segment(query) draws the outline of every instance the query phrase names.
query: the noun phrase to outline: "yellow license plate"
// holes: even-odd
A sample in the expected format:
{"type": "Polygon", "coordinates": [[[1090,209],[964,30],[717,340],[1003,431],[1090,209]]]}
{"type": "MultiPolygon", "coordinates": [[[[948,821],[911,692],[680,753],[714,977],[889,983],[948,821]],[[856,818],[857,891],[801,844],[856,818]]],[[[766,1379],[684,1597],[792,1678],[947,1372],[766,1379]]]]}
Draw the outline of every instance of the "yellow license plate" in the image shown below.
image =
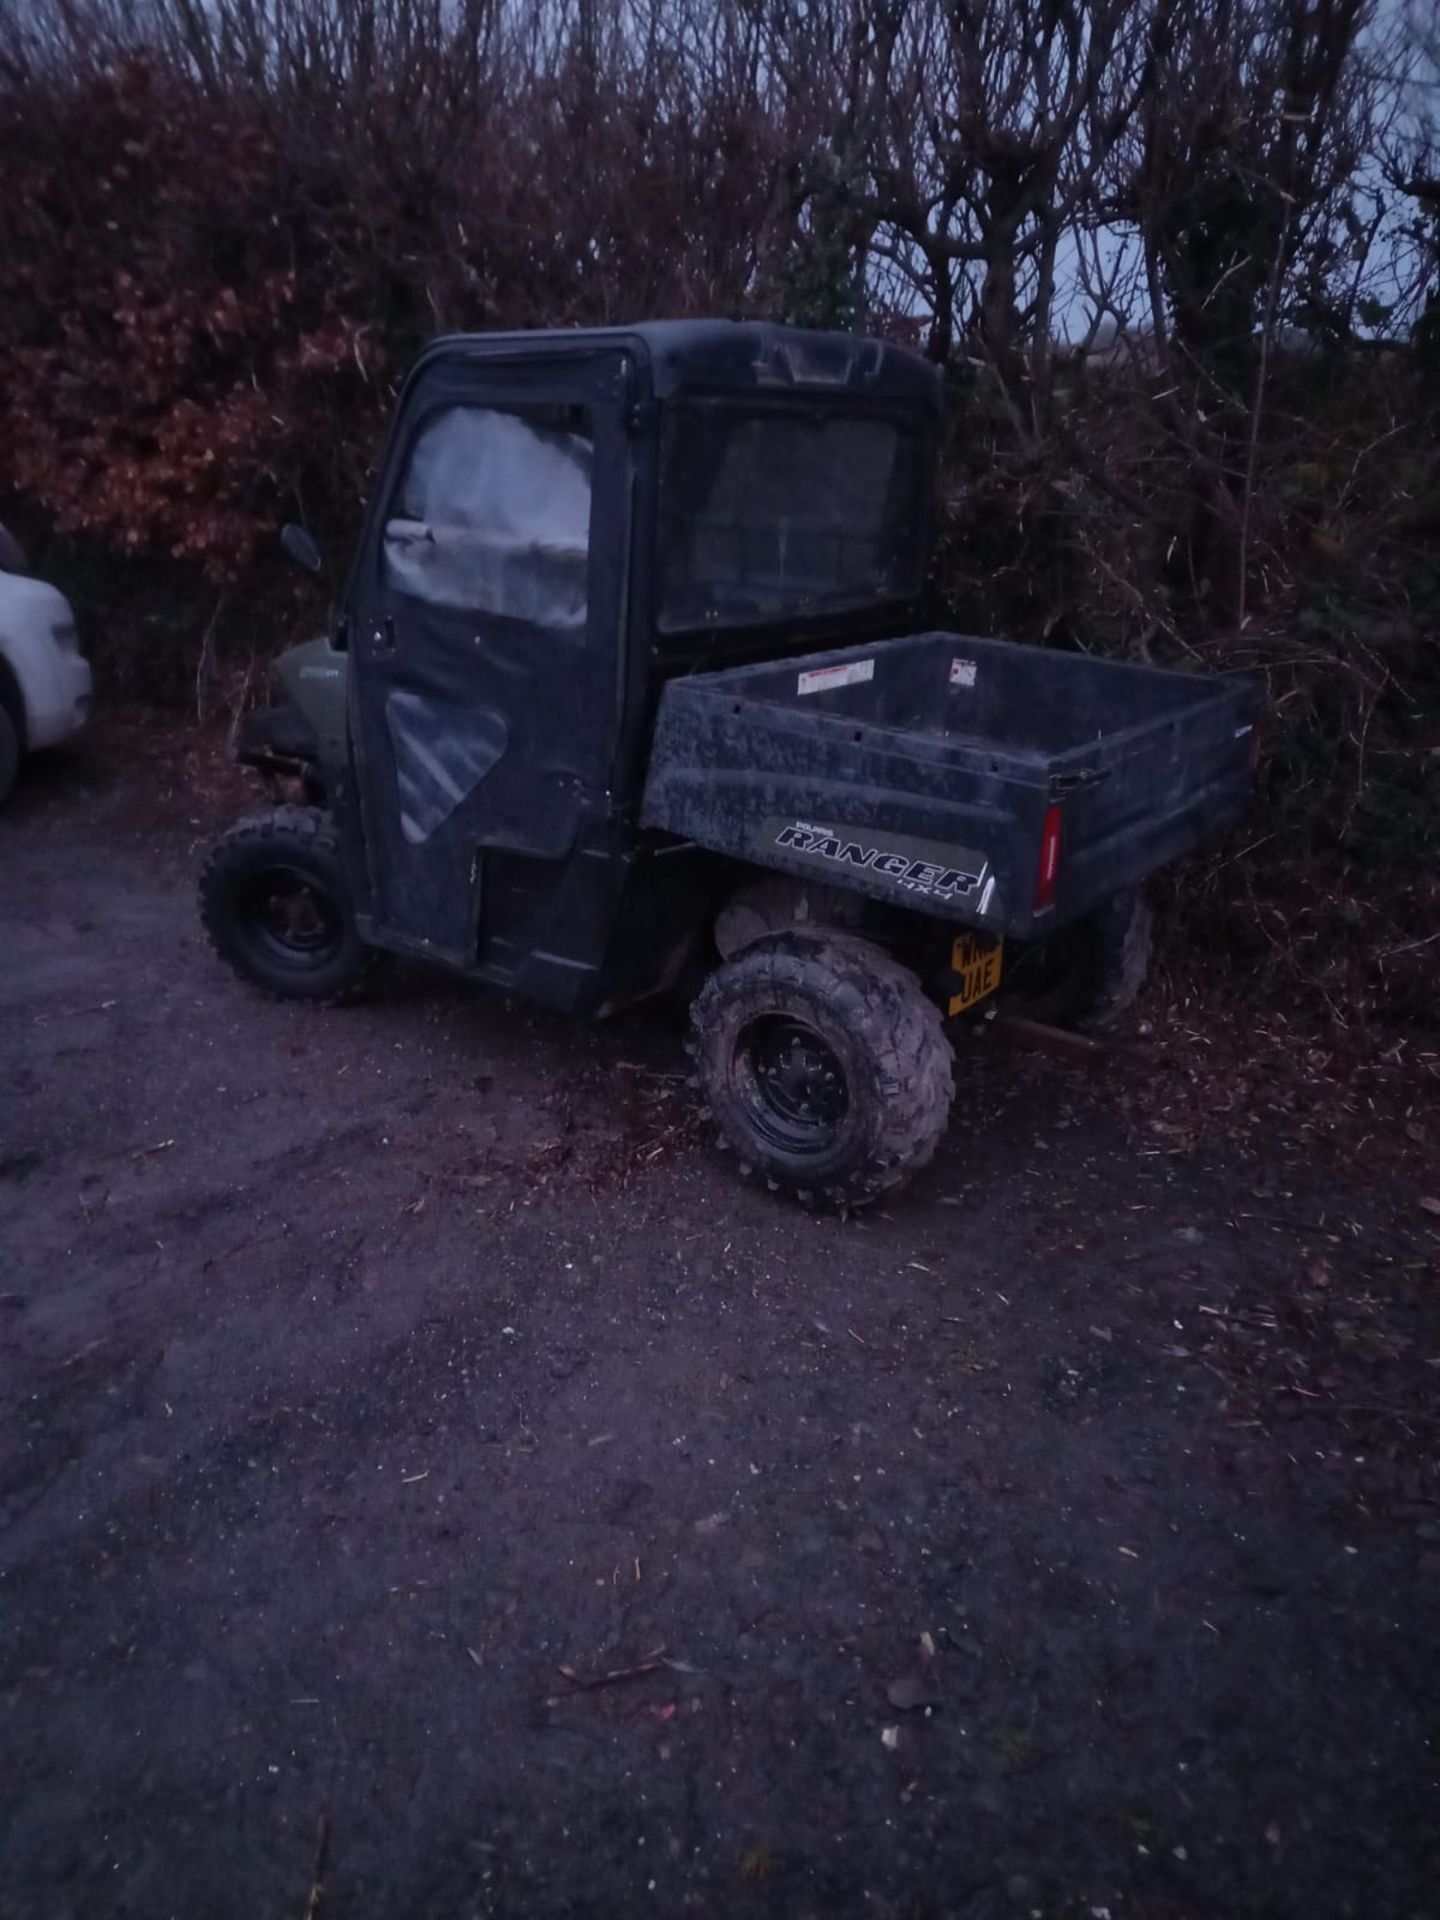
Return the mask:
{"type": "Polygon", "coordinates": [[[953,1016],[964,1012],[995,991],[1000,982],[1003,956],[1003,937],[970,932],[956,938],[952,945],[951,967],[956,979],[956,989],[947,1000],[947,1015],[953,1016]]]}

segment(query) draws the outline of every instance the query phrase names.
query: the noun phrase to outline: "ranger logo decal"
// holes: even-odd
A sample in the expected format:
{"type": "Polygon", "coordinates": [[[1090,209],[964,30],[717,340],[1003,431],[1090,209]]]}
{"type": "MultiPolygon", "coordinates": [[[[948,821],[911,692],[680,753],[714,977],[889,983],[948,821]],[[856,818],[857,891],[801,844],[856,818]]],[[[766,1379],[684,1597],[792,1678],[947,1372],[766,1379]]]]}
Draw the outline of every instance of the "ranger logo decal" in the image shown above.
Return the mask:
{"type": "Polygon", "coordinates": [[[835,868],[864,869],[906,892],[947,899],[966,898],[984,885],[989,873],[987,861],[979,854],[959,849],[945,849],[945,860],[916,857],[914,851],[903,851],[903,843],[870,842],[841,831],[797,821],[781,825],[774,835],[774,845],[793,854],[811,856],[835,868]]]}

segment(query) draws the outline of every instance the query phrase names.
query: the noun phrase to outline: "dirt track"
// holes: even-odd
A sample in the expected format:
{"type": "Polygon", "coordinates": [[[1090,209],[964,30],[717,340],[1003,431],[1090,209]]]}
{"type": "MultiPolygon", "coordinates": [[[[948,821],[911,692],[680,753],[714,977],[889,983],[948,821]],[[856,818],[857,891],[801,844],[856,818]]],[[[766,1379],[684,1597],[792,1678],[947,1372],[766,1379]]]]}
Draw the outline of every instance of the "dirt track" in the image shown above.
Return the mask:
{"type": "Polygon", "coordinates": [[[197,827],[148,824],[128,788],[83,759],[35,768],[0,825],[0,1521],[0,1913],[6,1918],[306,1915],[319,1855],[320,1915],[990,1916],[1428,1920],[1440,1909],[1437,1630],[1435,1227],[1410,1182],[1372,1188],[1286,1155],[1147,1143],[1078,1067],[972,1046],[954,1133],[936,1169],[884,1216],[818,1221],[741,1189],[693,1136],[671,1027],[654,1018],[584,1032],[417,978],[354,1010],[320,1015],[252,998],[206,954],[192,912],[197,827]]]}

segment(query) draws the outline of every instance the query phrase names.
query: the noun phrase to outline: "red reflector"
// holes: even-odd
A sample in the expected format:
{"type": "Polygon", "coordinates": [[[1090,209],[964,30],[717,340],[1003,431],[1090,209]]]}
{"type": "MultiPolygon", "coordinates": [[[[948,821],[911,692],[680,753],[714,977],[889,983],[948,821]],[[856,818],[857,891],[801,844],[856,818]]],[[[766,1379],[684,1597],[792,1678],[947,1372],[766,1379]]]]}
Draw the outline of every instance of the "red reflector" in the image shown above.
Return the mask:
{"type": "Polygon", "coordinates": [[[1059,804],[1052,804],[1047,809],[1044,820],[1033,910],[1040,912],[1053,904],[1058,877],[1062,810],[1059,804]]]}

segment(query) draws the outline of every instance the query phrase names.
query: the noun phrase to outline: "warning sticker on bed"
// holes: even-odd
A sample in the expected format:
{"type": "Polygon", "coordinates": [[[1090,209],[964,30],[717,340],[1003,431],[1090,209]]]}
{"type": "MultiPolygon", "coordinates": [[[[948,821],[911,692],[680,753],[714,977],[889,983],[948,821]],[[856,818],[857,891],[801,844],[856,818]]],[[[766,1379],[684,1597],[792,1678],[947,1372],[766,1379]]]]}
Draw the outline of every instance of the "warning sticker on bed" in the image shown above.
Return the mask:
{"type": "Polygon", "coordinates": [[[805,695],[871,681],[874,677],[874,659],[843,663],[828,667],[804,672],[798,676],[798,694],[805,695]]]}
{"type": "Polygon", "coordinates": [[[972,687],[976,684],[977,663],[972,659],[956,657],[952,659],[949,678],[952,686],[972,687]]]}

